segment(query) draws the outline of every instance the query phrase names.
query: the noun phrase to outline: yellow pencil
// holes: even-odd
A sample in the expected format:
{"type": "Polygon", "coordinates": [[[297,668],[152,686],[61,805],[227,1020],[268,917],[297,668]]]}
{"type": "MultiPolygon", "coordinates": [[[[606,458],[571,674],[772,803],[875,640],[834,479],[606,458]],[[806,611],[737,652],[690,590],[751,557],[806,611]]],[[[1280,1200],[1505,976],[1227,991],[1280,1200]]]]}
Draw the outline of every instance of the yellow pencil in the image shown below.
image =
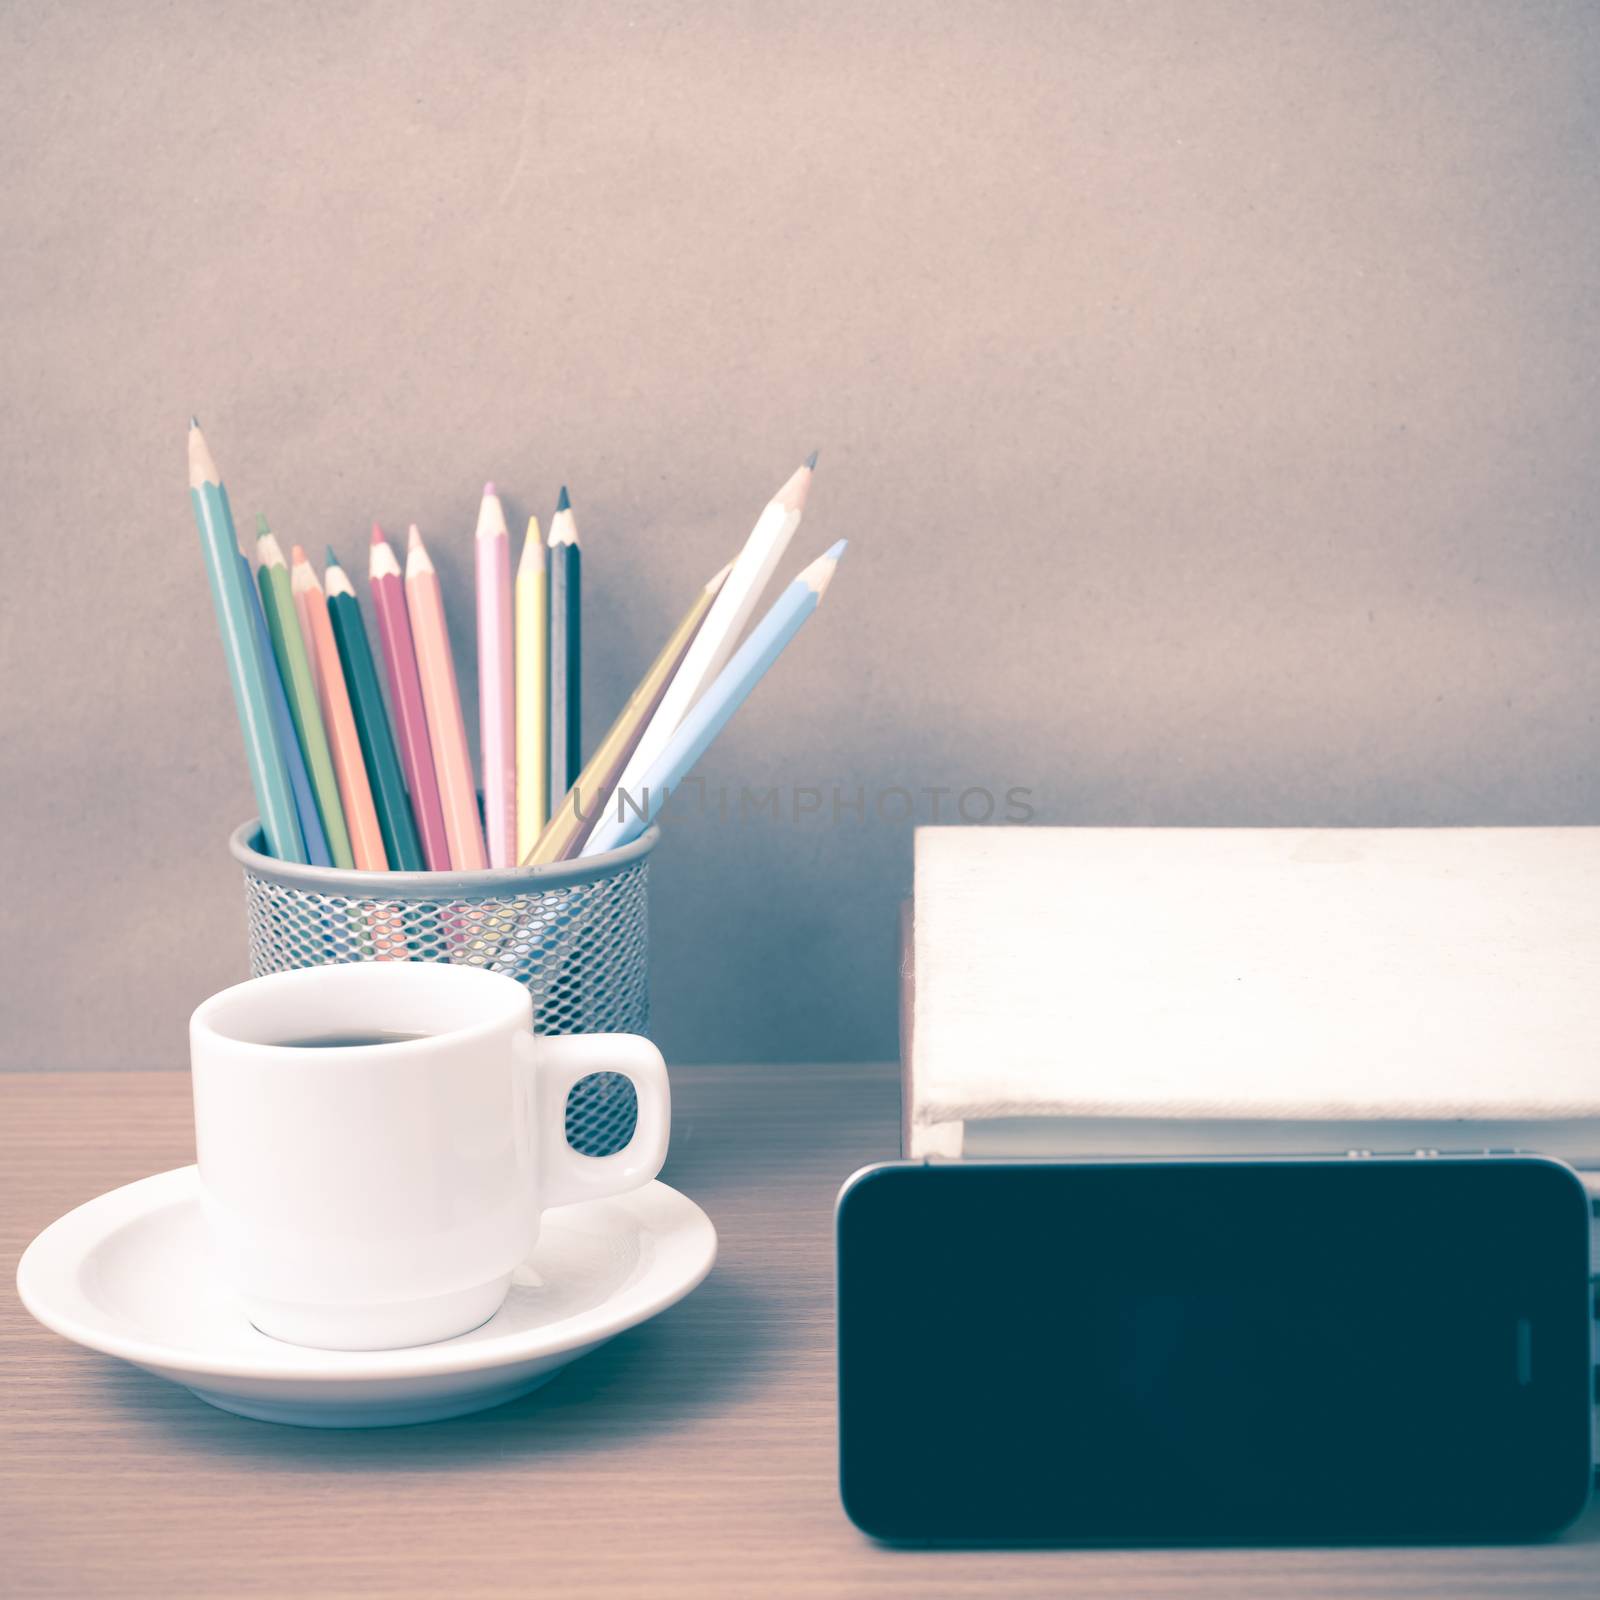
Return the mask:
{"type": "Polygon", "coordinates": [[[546,550],[536,517],[530,517],[514,587],[517,862],[525,862],[549,819],[549,618],[546,550]]]}

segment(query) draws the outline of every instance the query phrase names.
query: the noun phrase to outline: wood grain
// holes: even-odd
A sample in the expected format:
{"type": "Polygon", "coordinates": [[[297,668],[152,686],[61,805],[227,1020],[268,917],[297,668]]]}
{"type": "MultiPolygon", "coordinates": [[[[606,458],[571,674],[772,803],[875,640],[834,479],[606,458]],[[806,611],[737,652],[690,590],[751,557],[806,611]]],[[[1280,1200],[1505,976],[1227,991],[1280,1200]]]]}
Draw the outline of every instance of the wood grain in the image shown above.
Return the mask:
{"type": "Polygon", "coordinates": [[[680,1306],[573,1367],[547,1389],[495,1412],[411,1429],[326,1433],[254,1423],[213,1410],[172,1385],[77,1348],[37,1327],[19,1307],[11,1281],[23,1245],[54,1217],[102,1190],[193,1159],[186,1073],[0,1075],[0,1189],[7,1285],[0,1308],[0,1593],[18,1596],[466,1596],[713,1597],[1146,1595],[1151,1596],[1593,1596],[1600,1588],[1600,1519],[1594,1514],[1554,1545],[1474,1549],[897,1553],[872,1546],[844,1518],[835,1490],[830,1212],[838,1184],[858,1165],[896,1153],[897,1085],[889,1068],[678,1069],[670,1178],[704,1205],[721,1231],[722,1255],[710,1281],[680,1306]]]}

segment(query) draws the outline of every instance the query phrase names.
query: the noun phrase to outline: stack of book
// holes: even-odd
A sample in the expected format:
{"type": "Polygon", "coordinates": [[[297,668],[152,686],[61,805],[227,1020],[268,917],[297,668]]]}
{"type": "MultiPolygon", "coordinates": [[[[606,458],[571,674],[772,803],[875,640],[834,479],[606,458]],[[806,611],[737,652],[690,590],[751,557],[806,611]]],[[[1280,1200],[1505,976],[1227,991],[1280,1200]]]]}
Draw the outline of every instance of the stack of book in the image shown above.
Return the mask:
{"type": "Polygon", "coordinates": [[[1600,1171],[1600,828],[1254,829],[922,828],[916,836],[915,897],[906,922],[903,1005],[904,1149],[909,1157],[1410,1154],[1514,1149],[1543,1153],[1600,1171]]]}

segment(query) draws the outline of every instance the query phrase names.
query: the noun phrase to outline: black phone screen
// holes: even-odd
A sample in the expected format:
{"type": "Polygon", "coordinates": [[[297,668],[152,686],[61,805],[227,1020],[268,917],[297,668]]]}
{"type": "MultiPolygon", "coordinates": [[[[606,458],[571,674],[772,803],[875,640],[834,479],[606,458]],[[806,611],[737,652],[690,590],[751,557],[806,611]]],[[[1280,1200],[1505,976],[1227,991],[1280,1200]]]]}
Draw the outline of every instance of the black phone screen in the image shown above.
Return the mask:
{"type": "Polygon", "coordinates": [[[1505,1539],[1556,1532],[1583,1509],[1591,1477],[1590,1203],[1578,1177],[1556,1162],[1508,1157],[1109,1164],[979,1163],[872,1168],[845,1188],[838,1215],[841,1490],[851,1519],[878,1539],[917,1542],[1158,1542],[1505,1539]]]}

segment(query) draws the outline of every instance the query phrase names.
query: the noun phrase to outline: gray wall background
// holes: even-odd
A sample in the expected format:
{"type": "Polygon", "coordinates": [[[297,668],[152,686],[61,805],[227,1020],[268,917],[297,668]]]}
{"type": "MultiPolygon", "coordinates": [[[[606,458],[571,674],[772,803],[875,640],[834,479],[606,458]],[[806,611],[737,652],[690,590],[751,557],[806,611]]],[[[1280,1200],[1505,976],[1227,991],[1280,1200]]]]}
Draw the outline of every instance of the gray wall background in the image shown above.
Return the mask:
{"type": "MultiPolygon", "coordinates": [[[[470,530],[484,477],[545,519],[561,481],[571,484],[587,554],[588,738],[597,737],[697,585],[738,547],[765,498],[814,445],[823,460],[790,568],[844,535],[852,548],[823,612],[713,752],[709,784],[1032,788],[1039,821],[1190,824],[1600,821],[1600,450],[1600,13],[1592,3],[1116,3],[147,5],[87,2],[0,13],[3,456],[3,1065],[71,1068],[182,1063],[187,1009],[243,972],[241,889],[223,838],[252,808],[184,486],[184,421],[199,412],[240,513],[363,568],[368,521],[421,522],[445,581],[458,652],[471,652],[470,530]]],[[[799,823],[682,818],[658,854],[653,897],[657,1036],[675,1060],[879,1058],[895,1053],[895,904],[910,886],[910,824],[829,817],[799,823]]]]}

